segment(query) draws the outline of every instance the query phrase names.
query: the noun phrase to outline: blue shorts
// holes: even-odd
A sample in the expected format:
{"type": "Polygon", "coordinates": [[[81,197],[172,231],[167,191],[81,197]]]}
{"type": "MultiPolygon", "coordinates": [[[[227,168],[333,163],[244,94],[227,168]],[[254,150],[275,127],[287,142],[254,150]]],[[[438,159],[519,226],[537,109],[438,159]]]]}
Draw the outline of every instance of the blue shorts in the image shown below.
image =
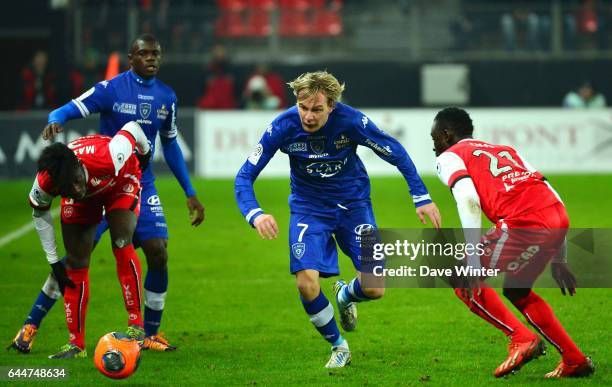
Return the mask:
{"type": "Polygon", "coordinates": [[[290,252],[290,270],[292,274],[305,269],[310,269],[319,271],[321,277],[327,277],[339,275],[338,254],[336,247],[336,241],[344,253],[350,257],[356,270],[361,270],[361,243],[362,235],[371,235],[376,229],[376,223],[370,201],[357,204],[353,207],[333,207],[324,213],[303,213],[296,209],[292,209],[290,220],[289,240],[290,252]]]}
{"type": "MultiPolygon", "coordinates": [[[[166,221],[161,203],[154,184],[147,184],[142,186],[140,212],[133,238],[134,245],[139,247],[142,242],[155,238],[168,239],[168,233],[166,221]]],[[[109,227],[105,216],[97,228],[95,239],[96,245],[102,235],[109,227]]]]}

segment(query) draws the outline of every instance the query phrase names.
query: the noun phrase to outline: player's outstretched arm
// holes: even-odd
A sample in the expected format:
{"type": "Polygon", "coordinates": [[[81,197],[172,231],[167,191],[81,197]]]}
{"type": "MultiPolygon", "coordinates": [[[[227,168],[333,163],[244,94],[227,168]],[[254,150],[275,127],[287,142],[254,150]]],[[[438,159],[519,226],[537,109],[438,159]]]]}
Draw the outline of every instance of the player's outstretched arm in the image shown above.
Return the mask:
{"type": "Polygon", "coordinates": [[[433,226],[438,230],[441,226],[441,216],[439,211],[435,203],[433,202],[420,206],[416,208],[416,213],[418,217],[422,224],[426,225],[427,223],[426,217],[429,218],[433,226]]]}
{"type": "Polygon", "coordinates": [[[189,211],[191,225],[196,226],[200,225],[205,218],[205,209],[197,197],[196,192],[192,185],[186,163],[181,149],[178,143],[176,135],[172,137],[161,136],[162,150],[167,164],[173,173],[175,177],[183,189],[187,197],[186,203],[189,211]]]}
{"type": "Polygon", "coordinates": [[[49,209],[45,210],[34,208],[32,216],[35,226],[37,232],[48,261],[52,269],[53,275],[57,281],[62,295],[66,286],[74,289],[75,285],[67,275],[65,265],[59,258],[57,252],[54,227],[52,218],[49,209]]]}
{"type": "Polygon", "coordinates": [[[264,239],[272,240],[277,238],[279,231],[277,223],[273,216],[269,214],[262,214],[257,216],[253,222],[254,227],[256,228],[260,236],[264,239]]]}

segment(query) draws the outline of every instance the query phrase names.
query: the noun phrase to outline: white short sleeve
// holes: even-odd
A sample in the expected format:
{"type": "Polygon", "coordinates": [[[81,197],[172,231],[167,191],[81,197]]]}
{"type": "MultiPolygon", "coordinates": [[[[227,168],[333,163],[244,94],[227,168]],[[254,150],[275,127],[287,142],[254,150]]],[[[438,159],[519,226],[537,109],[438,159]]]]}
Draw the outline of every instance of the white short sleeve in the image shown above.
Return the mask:
{"type": "Polygon", "coordinates": [[[457,172],[466,171],[467,173],[467,168],[465,164],[461,158],[455,153],[447,151],[438,156],[436,160],[436,171],[438,176],[443,183],[448,186],[451,184],[451,179],[457,172]]]}

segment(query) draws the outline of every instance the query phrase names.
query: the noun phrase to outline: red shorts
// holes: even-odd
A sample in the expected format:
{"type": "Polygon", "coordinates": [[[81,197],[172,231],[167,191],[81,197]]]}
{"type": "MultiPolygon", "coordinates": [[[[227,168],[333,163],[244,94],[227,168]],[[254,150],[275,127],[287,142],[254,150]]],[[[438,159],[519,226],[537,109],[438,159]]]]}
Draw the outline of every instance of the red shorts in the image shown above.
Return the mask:
{"type": "Polygon", "coordinates": [[[129,210],[138,215],[140,208],[140,194],[141,188],[140,183],[136,175],[126,173],[121,177],[116,178],[114,185],[94,196],[78,201],[72,199],[62,198],[61,205],[61,219],[62,223],[71,224],[98,224],[102,219],[104,209],[107,213],[115,209],[122,209],[129,210]]]}
{"type": "Polygon", "coordinates": [[[569,220],[565,208],[561,202],[539,211],[517,218],[503,220],[497,223],[495,228],[482,237],[481,241],[485,246],[485,253],[481,258],[481,263],[483,267],[501,270],[506,273],[506,282],[514,282],[514,287],[527,286],[533,283],[542,272],[553,257],[560,253],[564,246],[565,238],[569,224],[569,220]]]}

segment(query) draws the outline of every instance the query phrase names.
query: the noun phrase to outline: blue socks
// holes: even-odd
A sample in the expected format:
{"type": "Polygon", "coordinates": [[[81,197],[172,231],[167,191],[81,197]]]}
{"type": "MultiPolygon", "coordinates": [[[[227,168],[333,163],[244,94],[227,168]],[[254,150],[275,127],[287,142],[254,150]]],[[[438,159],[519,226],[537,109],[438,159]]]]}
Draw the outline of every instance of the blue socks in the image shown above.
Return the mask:
{"type": "Polygon", "coordinates": [[[371,299],[363,292],[358,277],[354,277],[346,286],[344,286],[338,294],[340,299],[342,303],[358,302],[367,301],[371,299]]]}
{"type": "Polygon", "coordinates": [[[43,290],[41,290],[35,302],[32,306],[32,308],[24,324],[32,324],[38,327],[40,327],[42,321],[49,311],[53,306],[57,300],[48,296],[43,290]]]}
{"type": "Polygon", "coordinates": [[[326,341],[335,346],[342,344],[344,340],[340,334],[338,327],[334,318],[334,310],[331,304],[321,291],[318,296],[311,301],[307,301],[300,297],[304,308],[310,319],[313,324],[326,341]]]}
{"type": "Polygon", "coordinates": [[[144,327],[146,336],[152,336],[157,334],[160,326],[164,307],[166,294],[168,286],[168,270],[161,271],[149,269],[147,272],[144,284],[145,296],[144,327]]]}

